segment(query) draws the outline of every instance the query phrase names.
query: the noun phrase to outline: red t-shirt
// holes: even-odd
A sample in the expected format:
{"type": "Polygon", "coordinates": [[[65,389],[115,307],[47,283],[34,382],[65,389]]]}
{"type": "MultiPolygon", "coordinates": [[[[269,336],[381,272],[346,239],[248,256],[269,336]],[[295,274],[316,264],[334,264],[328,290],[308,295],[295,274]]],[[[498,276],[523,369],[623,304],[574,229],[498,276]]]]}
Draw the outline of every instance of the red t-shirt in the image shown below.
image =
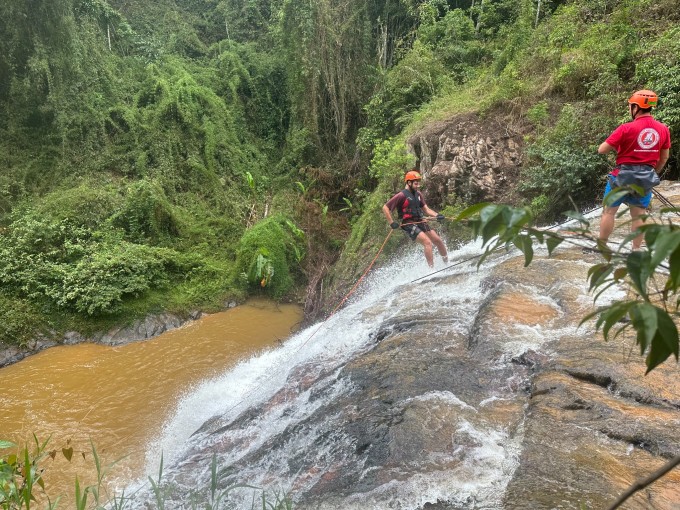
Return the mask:
{"type": "Polygon", "coordinates": [[[626,164],[645,165],[655,166],[659,159],[660,149],[670,149],[670,133],[667,126],[650,116],[642,116],[632,121],[621,125],[606,139],[607,143],[616,149],[617,153],[616,165],[626,164]]]}

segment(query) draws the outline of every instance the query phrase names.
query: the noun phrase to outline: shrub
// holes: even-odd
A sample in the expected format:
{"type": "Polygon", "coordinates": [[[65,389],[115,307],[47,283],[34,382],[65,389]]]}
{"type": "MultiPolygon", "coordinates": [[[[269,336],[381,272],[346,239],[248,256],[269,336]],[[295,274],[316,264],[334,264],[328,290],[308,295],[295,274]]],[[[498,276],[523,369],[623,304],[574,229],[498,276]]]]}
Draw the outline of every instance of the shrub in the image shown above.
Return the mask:
{"type": "Polygon", "coordinates": [[[12,175],[12,172],[3,168],[0,177],[0,218],[11,210],[11,208],[17,197],[22,195],[24,191],[23,183],[18,178],[18,176],[12,175]]]}
{"type": "Polygon", "coordinates": [[[645,52],[636,68],[636,78],[640,84],[647,88],[653,89],[660,96],[659,109],[655,114],[656,118],[668,124],[674,134],[680,132],[680,27],[673,27],[665,33],[663,37],[650,46],[645,48],[645,52]]]}
{"type": "Polygon", "coordinates": [[[473,68],[489,57],[489,52],[475,31],[475,27],[471,18],[461,9],[453,9],[440,19],[435,22],[421,26],[419,33],[419,40],[433,50],[446,66],[447,71],[460,81],[466,81],[473,72],[473,68]]]}
{"type": "Polygon", "coordinates": [[[384,179],[397,178],[402,176],[406,169],[413,167],[415,160],[414,156],[408,153],[405,143],[400,139],[391,138],[378,143],[374,150],[374,155],[371,161],[369,169],[371,177],[379,179],[384,179]]]}
{"type": "Polygon", "coordinates": [[[638,37],[630,19],[622,9],[618,15],[600,22],[582,19],[583,13],[576,4],[562,10],[549,21],[543,33],[544,43],[535,44],[532,50],[538,61],[552,62],[551,66],[555,66],[551,80],[556,90],[570,98],[599,97],[610,93],[630,78],[630,73],[634,66],[632,59],[633,53],[638,42],[638,37]]]}
{"type": "Polygon", "coordinates": [[[413,47],[396,66],[387,73],[383,101],[375,103],[388,119],[387,125],[399,127],[406,124],[410,115],[419,107],[435,96],[436,93],[448,87],[452,81],[447,70],[433,50],[416,40],[413,47]]]}
{"type": "Polygon", "coordinates": [[[549,109],[547,101],[544,100],[537,103],[531,107],[527,110],[527,117],[530,122],[534,125],[537,131],[540,130],[547,121],[549,117],[549,109]]]}
{"type": "Polygon", "coordinates": [[[92,180],[87,180],[72,187],[59,189],[48,194],[39,200],[33,200],[33,211],[30,215],[36,217],[48,219],[53,222],[65,220],[73,224],[86,228],[97,228],[111,215],[120,208],[121,198],[118,192],[113,186],[92,180]]]}
{"type": "Polygon", "coordinates": [[[171,250],[134,244],[122,241],[111,245],[93,247],[91,252],[76,263],[67,266],[62,265],[59,269],[60,278],[51,286],[46,289],[46,294],[53,299],[59,306],[90,315],[108,314],[118,311],[125,297],[136,297],[153,287],[161,287],[169,281],[166,266],[172,262],[175,253],[171,250]]]}
{"type": "Polygon", "coordinates": [[[151,288],[165,285],[168,272],[181,265],[178,254],[171,250],[130,243],[123,239],[123,232],[112,228],[104,223],[102,231],[83,223],[91,218],[60,218],[58,214],[45,215],[37,211],[45,211],[43,205],[35,209],[25,209],[16,213],[3,238],[4,243],[0,250],[0,284],[15,295],[34,300],[47,301],[48,305],[89,315],[108,314],[118,310],[123,299],[132,296],[137,296],[151,288]]]}
{"type": "Polygon", "coordinates": [[[236,267],[242,281],[249,287],[259,287],[276,299],[281,298],[289,291],[293,283],[293,278],[291,274],[297,267],[304,255],[302,242],[305,235],[288,219],[282,215],[275,215],[259,222],[245,232],[239,243],[237,254],[236,267]]]}
{"type": "Polygon", "coordinates": [[[275,173],[280,174],[285,174],[304,165],[313,163],[316,159],[316,155],[317,149],[314,144],[310,131],[305,128],[299,128],[293,127],[288,131],[284,145],[284,155],[275,166],[275,173]]]}
{"type": "Polygon", "coordinates": [[[15,344],[20,346],[24,346],[42,332],[39,325],[44,325],[44,319],[31,303],[20,299],[8,297],[0,294],[0,342],[10,344],[15,344]]]}
{"type": "Polygon", "coordinates": [[[555,214],[571,207],[571,198],[578,204],[586,202],[595,198],[594,189],[599,177],[606,173],[606,161],[586,142],[588,134],[582,125],[583,115],[579,108],[568,104],[563,107],[555,126],[527,148],[528,162],[522,170],[519,188],[521,192],[527,193],[527,199],[538,198],[532,206],[549,218],[555,214]],[[551,205],[547,207],[546,201],[551,205]]]}
{"type": "Polygon", "coordinates": [[[128,189],[122,210],[113,216],[114,225],[123,228],[127,234],[128,239],[135,241],[151,240],[156,242],[168,236],[176,236],[179,232],[178,223],[163,190],[157,183],[145,179],[134,183],[128,189]]]}

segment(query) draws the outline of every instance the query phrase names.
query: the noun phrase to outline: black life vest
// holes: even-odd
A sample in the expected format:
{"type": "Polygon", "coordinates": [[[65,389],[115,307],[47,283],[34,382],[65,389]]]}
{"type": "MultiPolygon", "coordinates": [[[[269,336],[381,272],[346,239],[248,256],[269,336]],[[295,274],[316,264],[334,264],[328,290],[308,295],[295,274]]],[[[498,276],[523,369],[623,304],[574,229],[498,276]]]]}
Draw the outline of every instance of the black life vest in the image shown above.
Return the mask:
{"type": "Polygon", "coordinates": [[[398,214],[402,222],[413,222],[422,220],[423,215],[421,199],[419,194],[415,195],[408,189],[403,189],[402,194],[406,197],[402,205],[398,210],[398,214]]]}

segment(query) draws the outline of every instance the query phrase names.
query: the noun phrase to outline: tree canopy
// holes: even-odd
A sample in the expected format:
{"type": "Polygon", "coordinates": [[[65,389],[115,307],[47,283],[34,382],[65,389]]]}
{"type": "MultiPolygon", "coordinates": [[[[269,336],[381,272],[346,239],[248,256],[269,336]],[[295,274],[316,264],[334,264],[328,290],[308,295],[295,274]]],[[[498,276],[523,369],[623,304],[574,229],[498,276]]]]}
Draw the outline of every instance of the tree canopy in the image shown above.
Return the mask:
{"type": "MultiPolygon", "coordinates": [[[[594,200],[589,180],[608,165],[592,148],[621,118],[621,101],[635,88],[653,88],[663,98],[658,117],[678,133],[680,57],[676,6],[672,0],[561,1],[503,0],[168,0],[153,2],[108,0],[10,0],[0,4],[0,319],[0,338],[21,343],[45,330],[81,329],[85,332],[164,308],[183,313],[196,307],[219,308],[225,299],[259,293],[295,299],[309,282],[316,284],[342,251],[349,262],[365,253],[383,232],[374,212],[398,174],[414,161],[404,150],[404,138],[424,123],[470,112],[483,116],[503,111],[530,125],[518,196],[539,220],[553,218],[566,208],[594,200]],[[266,240],[267,235],[286,238],[283,243],[266,240]]],[[[676,172],[678,152],[674,149],[668,167],[676,172]]]]}

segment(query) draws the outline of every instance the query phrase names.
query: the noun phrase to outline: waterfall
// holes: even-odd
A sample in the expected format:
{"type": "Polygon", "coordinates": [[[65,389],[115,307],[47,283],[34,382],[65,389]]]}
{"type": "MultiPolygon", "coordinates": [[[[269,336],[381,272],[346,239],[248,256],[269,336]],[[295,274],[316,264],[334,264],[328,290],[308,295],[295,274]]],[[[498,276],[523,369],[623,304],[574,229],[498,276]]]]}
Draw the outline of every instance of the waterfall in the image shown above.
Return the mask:
{"type": "MultiPolygon", "coordinates": [[[[163,429],[159,438],[149,449],[147,461],[150,474],[156,473],[161,450],[168,465],[180,457],[190,437],[207,421],[217,416],[228,422],[249,407],[257,406],[281,389],[294,368],[314,360],[320,364],[340,365],[371,342],[371,337],[381,322],[386,322],[400,313],[394,307],[393,291],[433,272],[426,264],[420,248],[416,246],[402,256],[373,271],[356,291],[345,307],[324,323],[311,325],[293,335],[280,347],[244,361],[217,377],[207,381],[181,398],[172,419],[163,429]],[[372,325],[362,319],[362,311],[377,308],[383,312],[372,325]]],[[[477,300],[478,285],[486,273],[483,266],[478,273],[475,260],[447,273],[469,274],[470,280],[467,290],[468,298],[477,300]]],[[[480,253],[480,246],[472,243],[452,254],[450,265],[480,253]]],[[[444,267],[439,258],[434,272],[444,267]]]]}
{"type": "MultiPolygon", "coordinates": [[[[538,357],[551,356],[544,346],[550,339],[576,334],[577,323],[565,313],[565,292],[586,307],[590,302],[584,280],[566,281],[549,268],[544,274],[547,284],[521,280],[514,272],[518,259],[516,252],[497,255],[477,269],[476,260],[463,262],[482,251],[480,245],[472,242],[449,254],[451,267],[434,275],[425,263],[421,249],[413,244],[405,253],[372,272],[343,309],[323,323],[304,328],[278,347],[247,360],[186,394],[147,455],[149,475],[157,474],[160,451],[164,452],[165,474],[178,488],[172,508],[190,507],[181,495],[208,484],[211,457],[215,455],[221,468],[234,468],[221,486],[243,483],[289,493],[297,508],[334,509],[418,509],[429,503],[446,502],[445,508],[502,508],[504,491],[518,464],[523,437],[529,374],[538,357]],[[516,304],[518,295],[531,304],[524,312],[502,310],[502,300],[516,304]]],[[[584,273],[589,264],[578,261],[569,264],[584,273]]]]}

